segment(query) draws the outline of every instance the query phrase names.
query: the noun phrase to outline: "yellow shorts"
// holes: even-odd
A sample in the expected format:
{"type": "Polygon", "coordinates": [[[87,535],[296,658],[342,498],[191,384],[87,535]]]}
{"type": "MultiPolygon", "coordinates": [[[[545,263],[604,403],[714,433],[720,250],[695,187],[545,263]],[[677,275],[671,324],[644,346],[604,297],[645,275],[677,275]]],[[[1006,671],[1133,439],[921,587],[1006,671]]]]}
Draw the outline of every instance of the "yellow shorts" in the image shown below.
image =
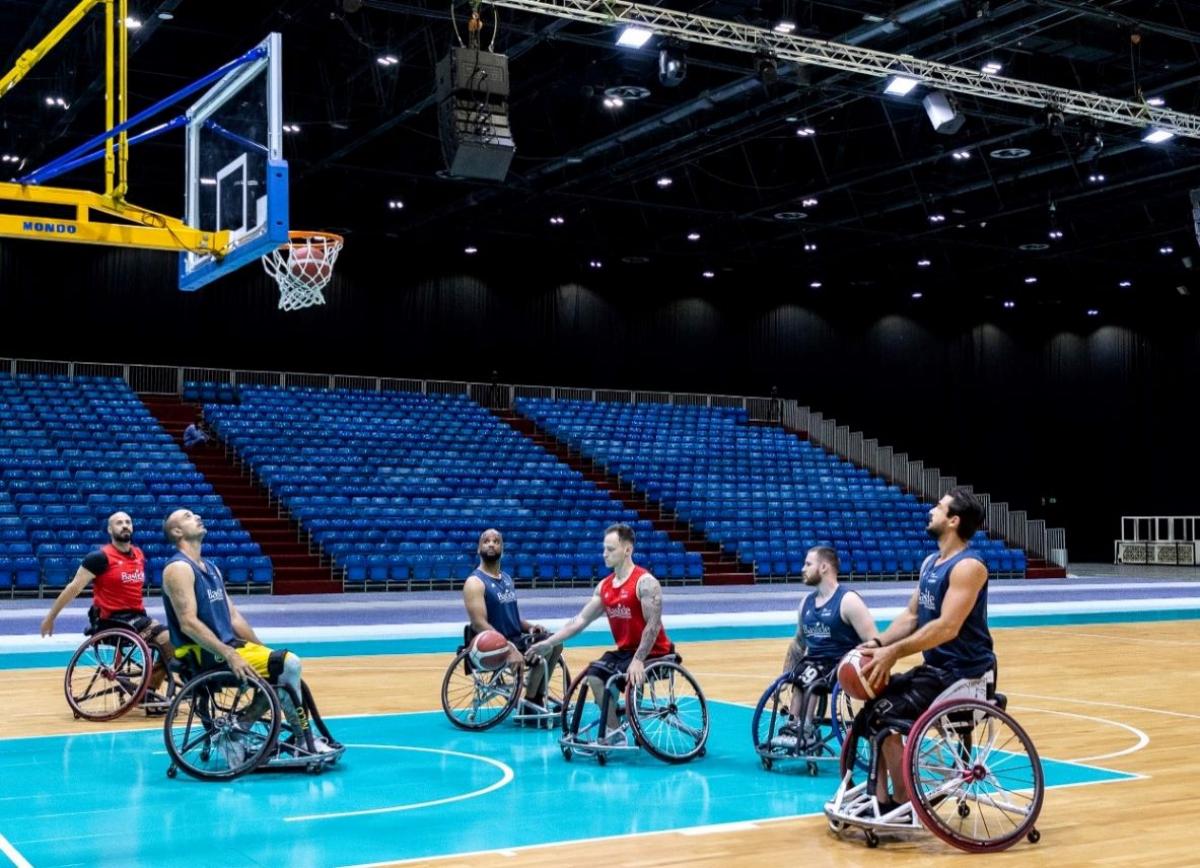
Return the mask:
{"type": "MultiPolygon", "coordinates": [[[[284,651],[278,652],[270,648],[255,643],[243,642],[233,646],[242,658],[247,661],[260,677],[266,680],[273,680],[282,669],[283,659],[290,652],[284,651]],[[275,661],[272,666],[272,654],[275,661]]],[[[225,663],[224,659],[216,657],[203,649],[197,644],[187,644],[175,650],[176,658],[188,659],[200,669],[205,670],[225,663]]]]}

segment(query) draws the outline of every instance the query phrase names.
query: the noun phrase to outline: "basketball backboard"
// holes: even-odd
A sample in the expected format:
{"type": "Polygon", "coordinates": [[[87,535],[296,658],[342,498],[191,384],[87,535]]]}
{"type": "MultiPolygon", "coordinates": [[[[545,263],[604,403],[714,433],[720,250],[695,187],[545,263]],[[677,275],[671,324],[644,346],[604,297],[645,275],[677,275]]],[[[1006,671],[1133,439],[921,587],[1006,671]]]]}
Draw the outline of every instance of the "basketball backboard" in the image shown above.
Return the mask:
{"type": "Polygon", "coordinates": [[[256,58],[226,74],[186,111],[185,169],[186,175],[184,223],[201,231],[229,231],[230,243],[222,256],[207,251],[180,253],[179,289],[190,292],[243,266],[288,241],[288,167],[282,156],[282,82],[280,34],[272,33],[254,51],[256,58]]]}

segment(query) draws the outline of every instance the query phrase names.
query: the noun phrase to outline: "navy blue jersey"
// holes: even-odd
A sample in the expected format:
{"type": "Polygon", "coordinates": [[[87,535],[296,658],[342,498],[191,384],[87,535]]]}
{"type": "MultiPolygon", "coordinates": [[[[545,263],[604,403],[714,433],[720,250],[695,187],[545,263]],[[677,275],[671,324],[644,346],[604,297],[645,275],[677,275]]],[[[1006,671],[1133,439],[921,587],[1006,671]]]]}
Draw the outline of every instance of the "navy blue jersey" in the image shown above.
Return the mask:
{"type": "MultiPolygon", "coordinates": [[[[181,552],[177,552],[167,561],[167,566],[176,562],[186,563],[193,570],[197,616],[224,644],[231,644],[237,639],[232,626],[231,616],[223,580],[219,570],[213,563],[202,560],[199,565],[181,552]]],[[[183,632],[168,595],[164,595],[163,600],[171,641],[176,648],[197,644],[196,640],[183,632]]]]}
{"type": "MultiPolygon", "coordinates": [[[[959,678],[975,678],[996,667],[993,643],[987,624],[987,583],[985,582],[959,632],[958,637],[924,652],[924,663],[947,671],[959,678]]],[[[936,555],[932,556],[923,564],[918,592],[918,629],[941,615],[943,601],[949,586],[950,574],[955,565],[964,560],[984,561],[974,550],[969,547],[943,563],[936,563],[936,555]]]]}
{"type": "Polygon", "coordinates": [[[837,660],[862,642],[853,626],[842,619],[841,612],[842,601],[847,593],[856,593],[841,586],[819,607],[816,602],[818,593],[813,591],[801,604],[800,624],[805,646],[805,657],[823,660],[837,660]]]}
{"type": "Polygon", "coordinates": [[[516,591],[511,576],[503,571],[498,579],[477,568],[472,574],[484,584],[487,619],[493,628],[512,642],[521,636],[522,631],[516,591]]]}

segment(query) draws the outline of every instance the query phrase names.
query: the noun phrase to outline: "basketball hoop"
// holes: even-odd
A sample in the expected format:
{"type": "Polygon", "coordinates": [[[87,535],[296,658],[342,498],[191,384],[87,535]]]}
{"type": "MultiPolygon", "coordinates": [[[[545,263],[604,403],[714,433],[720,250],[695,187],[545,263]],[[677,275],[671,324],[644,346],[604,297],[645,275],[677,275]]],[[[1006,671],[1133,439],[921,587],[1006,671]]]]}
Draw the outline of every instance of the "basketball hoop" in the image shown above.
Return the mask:
{"type": "Polygon", "coordinates": [[[261,257],[265,270],[277,282],[281,293],[278,307],[288,312],[326,303],[322,291],[331,278],[335,262],[344,242],[340,235],[325,232],[289,231],[289,241],[261,257]]]}

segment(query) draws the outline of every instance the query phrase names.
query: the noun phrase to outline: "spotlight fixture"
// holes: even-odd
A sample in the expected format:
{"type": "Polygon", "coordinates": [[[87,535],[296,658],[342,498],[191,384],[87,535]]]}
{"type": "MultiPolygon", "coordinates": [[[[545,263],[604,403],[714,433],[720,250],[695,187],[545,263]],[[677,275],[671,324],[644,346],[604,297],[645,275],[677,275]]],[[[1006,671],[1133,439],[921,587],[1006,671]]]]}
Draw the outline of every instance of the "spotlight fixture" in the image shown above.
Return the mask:
{"type": "Polygon", "coordinates": [[[1129,288],[1132,286],[1132,282],[1129,280],[1123,280],[1119,282],[1119,288],[1129,288]]]}
{"type": "Polygon", "coordinates": [[[1087,316],[1091,317],[1095,317],[1099,315],[1100,311],[1097,309],[1087,309],[1087,316]]]}
{"type": "Polygon", "coordinates": [[[709,270],[705,270],[707,271],[703,271],[701,276],[706,279],[712,279],[716,277],[715,272],[709,270]]]}
{"type": "Polygon", "coordinates": [[[620,97],[605,97],[603,100],[604,107],[610,109],[617,109],[624,106],[624,100],[620,97]]]}
{"type": "Polygon", "coordinates": [[[1151,97],[1146,100],[1146,105],[1154,107],[1161,107],[1165,106],[1165,99],[1159,95],[1154,97],[1151,97]]]}
{"type": "Polygon", "coordinates": [[[132,16],[127,16],[124,22],[127,30],[134,30],[138,29],[142,26],[142,22],[138,19],[132,16]]]}
{"type": "Polygon", "coordinates": [[[946,219],[945,215],[940,213],[937,213],[929,215],[928,219],[931,224],[937,224],[944,223],[946,219]]]}
{"type": "Polygon", "coordinates": [[[780,20],[773,27],[774,32],[786,35],[789,34],[794,33],[796,29],[796,23],[791,20],[780,20]]]}
{"type": "Polygon", "coordinates": [[[282,127],[283,131],[289,133],[298,133],[302,130],[298,124],[284,124],[282,127]]]}
{"type": "Polygon", "coordinates": [[[405,206],[403,200],[389,200],[388,205],[389,209],[396,210],[402,210],[405,206]]]}
{"type": "Polygon", "coordinates": [[[807,208],[816,207],[819,203],[818,199],[811,197],[802,200],[802,206],[807,208]]]}
{"type": "Polygon", "coordinates": [[[964,161],[970,159],[971,155],[969,151],[962,150],[960,151],[956,151],[952,153],[952,157],[957,161],[964,161]]]}
{"type": "Polygon", "coordinates": [[[905,96],[918,86],[919,80],[911,77],[900,75],[896,75],[891,77],[885,87],[884,92],[890,95],[901,96],[905,96]]]}
{"type": "Polygon", "coordinates": [[[1060,229],[1054,228],[1049,230],[1048,237],[1052,240],[1060,240],[1063,238],[1064,234],[1060,229]]]}
{"type": "Polygon", "coordinates": [[[821,281],[810,281],[810,287],[814,289],[819,289],[823,285],[821,281]]]}
{"type": "Polygon", "coordinates": [[[784,35],[788,35],[794,33],[797,29],[794,0],[783,0],[779,9],[779,17],[773,25],[774,32],[784,35]]]}
{"type": "Polygon", "coordinates": [[[464,253],[467,255],[474,255],[478,252],[478,248],[474,246],[468,246],[464,248],[464,253]]]}
{"type": "Polygon", "coordinates": [[[809,137],[815,135],[815,130],[811,127],[806,127],[797,128],[796,134],[801,137],[809,137]]]}
{"type": "Polygon", "coordinates": [[[994,60],[989,60],[982,65],[981,70],[984,74],[991,75],[998,74],[1003,68],[1003,64],[994,60]]]}
{"type": "Polygon", "coordinates": [[[44,103],[48,106],[55,107],[68,108],[69,104],[61,97],[57,97],[47,96],[44,103]]]}
{"type": "Polygon", "coordinates": [[[386,67],[397,65],[399,61],[398,57],[394,55],[388,54],[377,57],[377,63],[380,65],[386,67]]]}
{"type": "Polygon", "coordinates": [[[923,297],[923,293],[919,291],[915,291],[911,293],[911,298],[919,300],[923,297]]]}
{"type": "Polygon", "coordinates": [[[565,218],[561,216],[556,216],[549,217],[549,221],[551,225],[561,225],[565,224],[565,218]]]}
{"type": "Polygon", "coordinates": [[[803,245],[803,249],[807,252],[815,252],[818,248],[817,243],[807,242],[803,245]]]}
{"type": "Polygon", "coordinates": [[[1010,300],[1003,301],[1003,307],[1007,309],[1011,309],[1015,308],[1015,302],[1010,300]]]}
{"type": "Polygon", "coordinates": [[[924,268],[931,266],[931,260],[925,258],[917,260],[917,266],[924,268]]]}
{"type": "Polygon", "coordinates": [[[1024,283],[1028,285],[1036,284],[1038,282],[1038,278],[1035,276],[1029,276],[1024,279],[1024,283]]]}
{"type": "Polygon", "coordinates": [[[688,233],[687,238],[688,241],[693,242],[699,241],[701,238],[701,234],[698,232],[693,231],[693,232],[688,233]]]}
{"type": "Polygon", "coordinates": [[[1104,183],[1107,177],[1103,174],[1095,173],[1091,173],[1088,178],[1089,182],[1095,184],[1104,183]]]}
{"type": "Polygon", "coordinates": [[[656,181],[656,186],[663,190],[673,185],[673,179],[668,176],[660,176],[656,181]]]}
{"type": "Polygon", "coordinates": [[[1159,248],[1159,253],[1163,255],[1169,255],[1174,252],[1174,248],[1170,244],[1166,244],[1159,248]]]}
{"type": "Polygon", "coordinates": [[[1157,144],[1162,143],[1174,138],[1175,134],[1169,131],[1160,129],[1153,129],[1143,136],[1142,141],[1151,144],[1157,144]]]}
{"type": "Polygon", "coordinates": [[[602,261],[598,260],[590,260],[589,263],[589,267],[593,269],[601,269],[603,266],[602,261]]]}
{"type": "Polygon", "coordinates": [[[658,80],[665,87],[675,87],[682,83],[686,77],[687,71],[687,59],[683,45],[677,40],[669,40],[659,52],[658,65],[658,80]]]}
{"type": "Polygon", "coordinates": [[[5,154],[0,157],[0,162],[9,163],[15,163],[20,162],[20,158],[18,156],[10,154],[5,154]]]}
{"type": "Polygon", "coordinates": [[[648,29],[631,25],[626,27],[621,31],[616,44],[623,47],[640,48],[644,46],[653,36],[653,31],[648,29]]]}

